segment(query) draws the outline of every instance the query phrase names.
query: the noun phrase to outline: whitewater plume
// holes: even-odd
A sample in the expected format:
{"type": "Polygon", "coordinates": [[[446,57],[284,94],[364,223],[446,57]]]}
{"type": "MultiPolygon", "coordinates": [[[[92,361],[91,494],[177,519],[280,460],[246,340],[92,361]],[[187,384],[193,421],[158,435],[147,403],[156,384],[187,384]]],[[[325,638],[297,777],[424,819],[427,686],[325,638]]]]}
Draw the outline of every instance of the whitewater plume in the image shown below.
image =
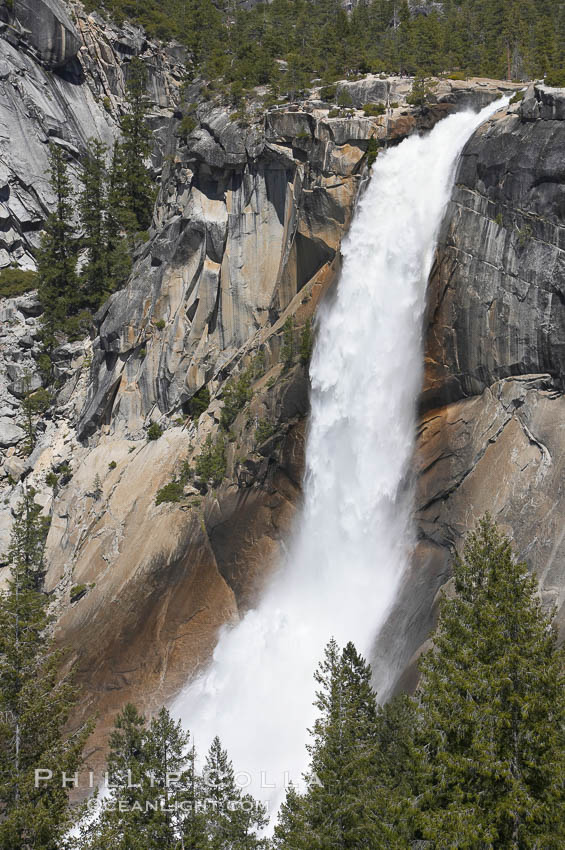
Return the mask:
{"type": "Polygon", "coordinates": [[[288,777],[298,782],[307,763],[306,729],[313,721],[314,669],[331,635],[342,645],[350,639],[367,655],[393,599],[412,547],[410,466],[415,425],[415,405],[421,381],[421,329],[426,285],[437,233],[450,192],[455,163],[467,138],[502,102],[477,113],[456,114],[444,120],[426,137],[412,137],[378,157],[343,248],[343,269],[336,292],[318,312],[316,345],[310,368],[312,407],[307,444],[304,502],[286,558],[255,609],[247,613],[237,627],[221,632],[210,668],[182,692],[172,708],[194,735],[197,748],[205,750],[218,733],[246,784],[247,773],[251,779],[250,791],[276,805],[288,777]]]}

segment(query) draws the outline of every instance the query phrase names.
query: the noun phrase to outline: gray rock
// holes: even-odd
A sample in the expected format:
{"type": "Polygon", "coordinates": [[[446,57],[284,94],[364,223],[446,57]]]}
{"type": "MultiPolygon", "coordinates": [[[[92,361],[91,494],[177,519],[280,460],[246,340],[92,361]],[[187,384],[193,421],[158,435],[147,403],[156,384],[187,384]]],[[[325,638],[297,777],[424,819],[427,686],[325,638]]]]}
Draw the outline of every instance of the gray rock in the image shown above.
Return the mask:
{"type": "Polygon", "coordinates": [[[28,468],[27,462],[18,457],[14,456],[5,459],[4,464],[2,468],[5,473],[15,482],[19,481],[25,474],[28,468]]]}
{"type": "Polygon", "coordinates": [[[78,34],[68,15],[63,3],[58,0],[13,0],[14,17],[23,28],[29,41],[37,51],[42,62],[49,68],[57,68],[64,65],[77,55],[81,42],[78,34]]]}
{"type": "Polygon", "coordinates": [[[565,637],[565,540],[562,527],[565,508],[565,244],[563,235],[565,122],[559,117],[561,93],[531,87],[518,114],[497,115],[477,130],[464,148],[439,238],[436,261],[430,278],[425,333],[426,372],[416,450],[418,546],[396,603],[373,651],[377,676],[391,670],[397,673],[396,689],[414,687],[417,679],[416,661],[435,621],[439,591],[450,577],[451,560],[468,532],[487,510],[510,537],[519,555],[538,576],[545,601],[556,605],[560,634],[565,637]]]}
{"type": "Polygon", "coordinates": [[[43,384],[41,377],[37,373],[29,375],[29,365],[26,363],[23,364],[11,365],[7,368],[8,374],[12,381],[8,386],[8,391],[14,396],[19,399],[23,399],[29,392],[33,392],[40,388],[43,384]]]}
{"type": "Polygon", "coordinates": [[[528,122],[535,121],[539,119],[561,121],[565,120],[565,89],[554,88],[543,85],[534,85],[529,87],[526,95],[521,104],[521,115],[523,120],[528,122]]]}
{"type": "Polygon", "coordinates": [[[0,420],[0,447],[7,448],[16,445],[24,439],[25,433],[22,428],[15,424],[12,419],[2,417],[0,420]]]}
{"type": "Polygon", "coordinates": [[[350,82],[348,81],[341,81],[336,84],[336,99],[338,103],[345,97],[348,101],[346,105],[350,104],[358,108],[368,103],[386,103],[388,96],[393,94],[393,89],[389,80],[380,78],[376,76],[369,76],[359,81],[350,82]]]}
{"type": "Polygon", "coordinates": [[[550,373],[558,386],[565,386],[565,250],[562,233],[562,219],[565,200],[562,151],[565,144],[565,123],[553,120],[524,121],[515,115],[494,118],[476,132],[462,153],[455,187],[439,239],[439,257],[430,284],[426,361],[429,365],[423,403],[428,408],[479,393],[498,379],[517,374],[550,373]]]}

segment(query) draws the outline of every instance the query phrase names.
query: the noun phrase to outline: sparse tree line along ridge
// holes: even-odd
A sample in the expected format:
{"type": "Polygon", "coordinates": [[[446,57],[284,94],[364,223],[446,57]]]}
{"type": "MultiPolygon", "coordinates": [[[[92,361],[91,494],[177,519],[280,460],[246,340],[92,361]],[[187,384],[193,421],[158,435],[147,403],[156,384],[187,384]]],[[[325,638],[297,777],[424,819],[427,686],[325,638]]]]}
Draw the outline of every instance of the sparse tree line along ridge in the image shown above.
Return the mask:
{"type": "Polygon", "coordinates": [[[420,660],[420,682],[414,696],[400,695],[381,707],[372,688],[370,667],[350,642],[342,650],[332,638],[315,673],[317,718],[310,732],[310,764],[301,789],[290,785],[272,838],[265,838],[266,809],[237,786],[231,761],[217,738],[210,744],[204,772],[197,771],[191,735],[163,709],[148,721],[129,703],[118,716],[109,743],[108,769],[114,786],[94,816],[85,822],[82,808],[72,807],[61,782],[36,782],[36,768],[70,776],[83,765],[82,751],[94,724],[89,723],[69,735],[67,722],[77,698],[70,672],[61,677],[65,653],[56,649],[50,631],[49,599],[43,589],[43,551],[47,525],[29,488],[20,503],[8,555],[12,575],[0,598],[0,850],[107,850],[189,850],[346,850],[402,848],[503,848],[557,850],[565,845],[565,695],[564,660],[549,613],[542,608],[536,582],[487,515],[467,538],[462,557],[454,562],[453,592],[442,598],[433,646],[420,660]],[[73,822],[79,824],[76,837],[67,836],[73,822]]]}
{"type": "Polygon", "coordinates": [[[498,78],[536,78],[565,68],[565,6],[545,0],[447,0],[407,4],[406,0],[369,0],[355,4],[350,16],[346,13],[341,0],[279,0],[245,9],[242,4],[209,0],[145,0],[144,4],[123,0],[88,0],[87,8],[105,12],[118,20],[129,19],[141,24],[151,36],[164,39],[175,38],[186,44],[192,54],[187,69],[190,76],[198,75],[213,81],[213,87],[231,87],[236,101],[244,89],[269,83],[276,94],[306,87],[314,76],[328,83],[347,75],[370,72],[435,74],[453,71],[498,78]],[[281,69],[281,59],[289,65],[281,69]]]}

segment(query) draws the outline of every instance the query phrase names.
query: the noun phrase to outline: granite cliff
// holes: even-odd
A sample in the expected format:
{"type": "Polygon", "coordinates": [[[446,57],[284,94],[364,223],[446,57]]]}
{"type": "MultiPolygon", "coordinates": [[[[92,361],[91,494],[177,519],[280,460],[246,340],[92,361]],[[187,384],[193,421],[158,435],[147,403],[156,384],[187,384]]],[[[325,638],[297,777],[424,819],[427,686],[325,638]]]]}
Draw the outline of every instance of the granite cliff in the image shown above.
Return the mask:
{"type": "Polygon", "coordinates": [[[561,634],[565,628],[565,539],[563,521],[565,506],[565,371],[564,184],[565,98],[562,90],[531,85],[521,103],[485,123],[469,141],[461,157],[451,201],[445,215],[430,281],[425,329],[425,374],[415,464],[417,478],[416,513],[419,535],[414,564],[376,650],[376,657],[395,657],[403,686],[414,681],[414,663],[432,628],[439,591],[449,579],[449,561],[468,529],[488,510],[513,540],[518,554],[538,576],[546,604],[555,606],[561,634]]]}
{"type": "MultiPolygon", "coordinates": [[[[129,285],[107,302],[97,316],[91,339],[59,347],[55,358],[60,387],[54,409],[38,425],[37,447],[25,458],[20,405],[25,371],[37,382],[38,306],[32,294],[3,302],[0,434],[3,502],[0,524],[3,550],[24,481],[33,485],[52,520],[47,546],[47,585],[58,615],[58,634],[72,649],[84,695],[80,711],[102,715],[93,745],[103,742],[114,712],[129,698],[148,710],[168,699],[210,655],[219,626],[236,620],[254,600],[287,536],[300,495],[308,395],[307,371],[295,352],[292,365],[283,364],[284,324],[292,318],[294,347],[339,269],[340,246],[365,179],[369,147],[395,143],[413,132],[426,131],[452,110],[482,105],[514,87],[491,81],[441,81],[424,109],[407,106],[411,81],[397,78],[341,82],[353,105],[336,113],[315,88],[307,100],[265,111],[258,98],[244,121],[197,95],[194,127],[179,134],[182,49],[151,44],[133,27],[117,28],[75,6],[66,11],[56,0],[45,1],[45,23],[35,32],[25,3],[14,0],[14,11],[3,15],[0,116],[8,128],[0,153],[5,173],[2,264],[32,268],[41,225],[52,201],[45,178],[47,139],[65,147],[76,171],[90,135],[109,141],[116,135],[130,56],[140,55],[148,67],[154,136],[153,171],[161,186],[148,241],[138,251],[129,285]],[[251,374],[250,397],[232,422],[223,483],[187,482],[179,502],[155,504],[156,493],[198,457],[208,436],[217,434],[229,382],[251,374]],[[192,397],[206,385],[211,402],[198,421],[188,416],[192,397]],[[370,101],[390,106],[384,116],[366,117],[360,108],[370,101]],[[154,422],[164,435],[149,442],[145,433],[154,422]]],[[[526,543],[533,528],[544,535],[533,566],[547,566],[546,588],[557,597],[565,583],[550,564],[559,564],[558,512],[544,511],[560,490],[558,409],[563,371],[563,315],[559,311],[559,160],[548,139],[560,140],[559,98],[538,88],[516,109],[480,129],[465,151],[431,279],[427,339],[427,377],[422,406],[418,515],[422,532],[412,581],[385,637],[399,645],[398,668],[403,670],[428,634],[436,591],[447,577],[449,555],[470,523],[487,507],[526,543]],[[487,470],[497,458],[504,488],[489,502],[487,470]]]]}

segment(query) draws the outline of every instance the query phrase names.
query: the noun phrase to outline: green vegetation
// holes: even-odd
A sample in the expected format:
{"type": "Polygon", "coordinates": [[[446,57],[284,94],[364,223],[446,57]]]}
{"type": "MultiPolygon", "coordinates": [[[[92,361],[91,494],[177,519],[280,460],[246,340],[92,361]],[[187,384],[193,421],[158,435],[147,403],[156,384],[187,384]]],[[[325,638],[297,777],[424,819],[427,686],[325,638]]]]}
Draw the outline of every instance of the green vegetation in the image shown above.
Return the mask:
{"type": "Polygon", "coordinates": [[[430,88],[426,77],[421,74],[417,74],[415,77],[411,94],[406,99],[408,104],[415,106],[424,106],[428,98],[430,92],[430,88]]]}
{"type": "Polygon", "coordinates": [[[336,85],[329,85],[321,88],[320,92],[320,96],[321,100],[326,101],[331,101],[335,100],[336,94],[336,85]]]}
{"type": "Polygon", "coordinates": [[[309,783],[304,795],[290,788],[275,831],[274,848],[368,847],[491,848],[561,847],[565,840],[563,769],[565,765],[565,699],[564,652],[557,647],[557,633],[541,604],[535,579],[529,575],[526,564],[516,562],[509,542],[486,516],[466,541],[462,558],[454,564],[454,594],[443,596],[433,645],[421,659],[421,680],[415,697],[400,697],[377,709],[369,667],[350,643],[341,651],[332,639],[316,674],[318,718],[311,729],[309,783]]]}
{"type": "Polygon", "coordinates": [[[31,377],[28,373],[23,379],[25,395],[22,401],[21,409],[22,413],[22,424],[26,435],[23,450],[26,455],[30,455],[35,446],[36,438],[36,421],[37,417],[46,412],[51,403],[51,398],[48,392],[42,386],[33,392],[30,388],[31,386],[31,377]]]}
{"type": "Polygon", "coordinates": [[[210,403],[210,393],[208,388],[205,384],[193,395],[188,404],[188,411],[190,416],[197,422],[201,414],[206,411],[210,403]]]}
{"type": "Polygon", "coordinates": [[[189,735],[164,707],[148,723],[132,704],[127,704],[116,719],[114,731],[110,734],[109,774],[112,778],[112,786],[99,812],[89,826],[84,828],[79,850],[106,850],[111,847],[133,850],[195,848],[210,850],[256,850],[267,847],[267,842],[255,833],[267,823],[265,808],[238,787],[233,766],[219,739],[215,737],[210,747],[202,774],[197,773],[195,766],[196,752],[189,735]]]}
{"type": "Polygon", "coordinates": [[[368,116],[380,116],[386,114],[386,106],[382,103],[368,103],[363,106],[364,115],[368,116]]]}
{"type": "Polygon", "coordinates": [[[153,441],[157,440],[162,436],[163,432],[161,427],[158,423],[154,422],[149,425],[147,429],[146,436],[148,441],[153,441]]]}
{"type": "Polygon", "coordinates": [[[314,344],[311,321],[309,318],[303,328],[300,336],[299,357],[301,365],[308,366],[310,361],[313,349],[313,342],[314,344]]]}
{"type": "Polygon", "coordinates": [[[367,152],[367,164],[368,168],[371,168],[377,158],[379,150],[378,142],[373,135],[368,141],[367,152]]]}
{"type": "Polygon", "coordinates": [[[48,526],[40,515],[41,507],[34,502],[35,490],[27,488],[18,507],[8,555],[10,575],[7,585],[0,593],[0,767],[0,847],[45,850],[61,846],[64,834],[72,823],[67,791],[60,782],[35,785],[35,769],[42,768],[60,776],[62,770],[71,776],[82,764],[82,751],[90,726],[70,736],[64,731],[70,711],[76,700],[76,690],[69,679],[60,680],[58,673],[62,658],[55,648],[50,628],[51,619],[48,613],[48,597],[42,590],[44,573],[43,550],[48,526]]]}
{"type": "Polygon", "coordinates": [[[227,464],[225,452],[225,440],[223,434],[219,434],[214,441],[209,433],[200,453],[195,460],[195,473],[202,482],[206,484],[211,481],[216,486],[220,484],[225,476],[226,468],[227,464]]]}
{"type": "Polygon", "coordinates": [[[342,108],[346,108],[353,107],[353,101],[350,93],[345,89],[337,95],[337,105],[342,108]]]}
{"type": "Polygon", "coordinates": [[[155,504],[159,505],[166,502],[175,503],[179,502],[182,498],[184,489],[183,483],[179,480],[173,480],[167,484],[156,493],[155,504]]]}
{"type": "Polygon", "coordinates": [[[510,100],[510,105],[515,104],[520,102],[524,99],[525,93],[525,91],[517,91],[512,97],[510,100]]]}
{"type": "Polygon", "coordinates": [[[565,69],[555,70],[548,70],[545,80],[545,84],[551,87],[561,88],[565,87],[565,69]]]}
{"type": "Polygon", "coordinates": [[[488,516],[467,539],[463,555],[454,565],[455,598],[442,600],[434,650],[423,657],[419,704],[422,719],[420,748],[424,767],[424,792],[418,806],[423,836],[435,842],[440,834],[446,844],[472,841],[484,845],[495,834],[501,847],[558,846],[565,838],[565,823],[562,818],[565,699],[562,652],[558,651],[550,617],[542,609],[536,581],[528,574],[527,565],[515,561],[509,541],[500,534],[488,516]]]}
{"type": "Polygon", "coordinates": [[[283,328],[283,336],[280,354],[280,359],[283,364],[285,370],[289,369],[292,365],[294,361],[295,351],[295,338],[294,317],[290,315],[285,321],[283,328]]]}
{"type": "Polygon", "coordinates": [[[90,588],[90,586],[86,584],[79,584],[77,585],[73,585],[70,591],[70,600],[71,604],[75,603],[85,596],[90,588]]]}
{"type": "MultiPolygon", "coordinates": [[[[140,59],[133,59],[129,66],[127,93],[128,110],[121,119],[122,139],[114,145],[110,165],[106,147],[96,139],[91,139],[80,176],[81,186],[79,194],[75,197],[67,171],[66,153],[56,145],[50,146],[50,184],[56,198],[55,210],[47,219],[38,256],[37,288],[43,309],[42,325],[44,354],[44,376],[51,381],[50,353],[63,336],[71,340],[82,338],[88,333],[93,314],[111,293],[125,286],[131,267],[131,254],[139,239],[147,237],[146,231],[151,221],[155,189],[145,163],[151,147],[151,139],[146,119],[148,109],[144,93],[146,85],[146,69],[140,59]],[[75,228],[73,217],[75,204],[79,214],[79,229],[75,228]],[[78,272],[78,256],[81,251],[84,259],[78,272]]],[[[35,283],[35,277],[13,281],[13,275],[6,278],[6,285],[30,286],[35,283]]]]}
{"type": "Polygon", "coordinates": [[[253,368],[248,368],[241,372],[238,376],[234,377],[227,381],[222,391],[223,406],[221,414],[221,425],[223,429],[228,430],[238,414],[252,397],[252,391],[251,386],[253,378],[253,368]]]}
{"type": "MultiPolygon", "coordinates": [[[[270,85],[274,97],[284,92],[292,98],[318,77],[327,85],[343,77],[372,72],[436,75],[450,70],[452,78],[463,79],[470,75],[518,79],[542,77],[546,72],[561,85],[560,69],[565,68],[565,11],[561,4],[540,0],[444,0],[440,9],[434,6],[428,14],[411,14],[407,0],[372,0],[358,4],[348,16],[339,0],[280,0],[246,9],[241,6],[217,6],[210,0],[147,0],[143,4],[126,0],[89,0],[89,8],[105,8],[117,19],[129,18],[143,25],[150,35],[165,39],[176,38],[189,47],[192,56],[187,69],[189,79],[199,76],[211,82],[205,94],[244,92],[257,85],[270,85]],[[282,70],[278,60],[288,63],[282,70]]],[[[331,96],[322,89],[321,99],[332,100],[331,96]]]]}
{"type": "Polygon", "coordinates": [[[117,468],[117,462],[114,460],[112,460],[108,465],[109,470],[113,470],[117,468]]]}
{"type": "Polygon", "coordinates": [[[77,247],[72,226],[73,206],[73,195],[71,183],[67,173],[65,156],[60,148],[51,144],[50,153],[50,183],[56,199],[54,211],[47,218],[37,259],[38,271],[38,292],[43,311],[43,335],[46,352],[50,352],[57,344],[56,332],[65,327],[67,316],[77,311],[78,278],[76,269],[77,261],[77,247]]]}
{"type": "Polygon", "coordinates": [[[52,470],[45,476],[45,482],[47,486],[56,489],[58,485],[59,481],[59,476],[52,470]]]}
{"type": "Polygon", "coordinates": [[[257,424],[255,432],[255,441],[257,445],[261,445],[267,440],[275,433],[275,429],[274,425],[265,419],[261,419],[257,424]]]}
{"type": "Polygon", "coordinates": [[[0,298],[10,298],[19,296],[37,288],[37,273],[32,271],[26,271],[16,268],[5,268],[0,271],[0,298]]]}

